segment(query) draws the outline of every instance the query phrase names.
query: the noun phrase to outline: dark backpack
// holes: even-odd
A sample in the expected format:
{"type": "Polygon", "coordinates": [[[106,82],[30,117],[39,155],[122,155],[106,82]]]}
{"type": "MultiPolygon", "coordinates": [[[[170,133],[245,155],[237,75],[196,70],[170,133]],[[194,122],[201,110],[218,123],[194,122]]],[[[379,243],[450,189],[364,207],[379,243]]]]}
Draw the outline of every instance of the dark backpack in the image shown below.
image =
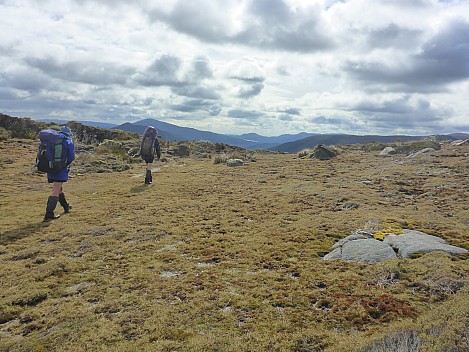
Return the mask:
{"type": "Polygon", "coordinates": [[[47,130],[43,130],[39,132],[40,143],[36,160],[36,166],[39,171],[50,173],[55,173],[60,171],[67,166],[63,159],[63,151],[64,153],[63,142],[65,137],[56,130],[49,129],[47,130]]]}
{"type": "Polygon", "coordinates": [[[157,138],[157,131],[154,127],[150,126],[148,126],[145,131],[143,135],[142,142],[141,141],[140,155],[143,156],[154,157],[155,151],[155,141],[157,138]]]}

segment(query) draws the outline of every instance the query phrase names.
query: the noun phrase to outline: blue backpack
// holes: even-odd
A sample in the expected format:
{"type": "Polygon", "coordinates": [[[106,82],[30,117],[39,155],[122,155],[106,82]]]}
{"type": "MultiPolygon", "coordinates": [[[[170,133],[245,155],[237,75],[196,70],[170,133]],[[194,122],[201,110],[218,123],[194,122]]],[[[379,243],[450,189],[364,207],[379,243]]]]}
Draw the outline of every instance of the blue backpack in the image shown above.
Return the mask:
{"type": "Polygon", "coordinates": [[[39,171],[50,173],[55,173],[62,170],[67,166],[63,159],[63,142],[65,137],[56,130],[49,129],[47,130],[43,130],[39,132],[40,143],[36,160],[36,166],[39,171]]]}
{"type": "Polygon", "coordinates": [[[157,138],[157,130],[152,126],[148,126],[145,131],[143,135],[142,142],[141,141],[140,155],[143,157],[154,157],[155,151],[155,141],[157,138]]]}

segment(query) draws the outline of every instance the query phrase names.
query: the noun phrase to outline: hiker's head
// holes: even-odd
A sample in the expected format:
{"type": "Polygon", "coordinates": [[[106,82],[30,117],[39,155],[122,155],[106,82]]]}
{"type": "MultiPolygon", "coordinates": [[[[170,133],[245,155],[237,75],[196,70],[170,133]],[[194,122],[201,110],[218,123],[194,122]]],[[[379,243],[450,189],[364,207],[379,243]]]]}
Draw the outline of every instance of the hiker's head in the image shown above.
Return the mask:
{"type": "Polygon", "coordinates": [[[72,136],[72,132],[71,131],[67,126],[62,126],[60,129],[60,133],[61,133],[67,136],[72,136]]]}

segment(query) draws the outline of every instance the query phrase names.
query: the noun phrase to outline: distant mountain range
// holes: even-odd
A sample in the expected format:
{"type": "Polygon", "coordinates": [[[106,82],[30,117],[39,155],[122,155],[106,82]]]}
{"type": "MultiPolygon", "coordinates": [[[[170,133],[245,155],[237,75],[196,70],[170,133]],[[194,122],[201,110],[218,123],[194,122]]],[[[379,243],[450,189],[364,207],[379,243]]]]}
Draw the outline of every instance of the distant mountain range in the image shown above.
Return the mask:
{"type": "MultiPolygon", "coordinates": [[[[117,126],[107,123],[103,123],[91,121],[77,121],[83,124],[97,127],[141,133],[142,135],[147,126],[153,126],[158,129],[159,134],[163,139],[171,141],[184,141],[205,140],[217,143],[222,143],[252,150],[257,149],[265,149],[269,150],[293,153],[309,148],[313,148],[319,144],[326,145],[339,145],[372,142],[390,143],[398,140],[403,141],[421,140],[430,136],[419,136],[397,135],[388,136],[374,135],[325,134],[319,134],[302,132],[297,134],[284,134],[277,136],[270,137],[252,133],[237,135],[228,135],[179,126],[154,119],[145,119],[132,123],[128,122],[117,126]]],[[[436,137],[449,140],[464,139],[469,139],[469,134],[465,133],[456,133],[447,135],[437,136],[436,137]]],[[[45,121],[61,123],[65,123],[68,121],[62,120],[41,119],[45,121]]]]}
{"type": "Polygon", "coordinates": [[[310,133],[300,133],[295,135],[287,134],[274,137],[268,137],[259,135],[254,133],[239,135],[228,135],[199,130],[193,128],[183,127],[153,119],[146,119],[131,123],[127,123],[113,127],[113,129],[135,132],[142,134],[147,126],[153,126],[158,130],[159,134],[163,139],[171,141],[179,141],[186,140],[190,141],[197,140],[207,140],[216,143],[222,143],[241,147],[247,149],[270,149],[274,148],[278,145],[303,138],[314,135],[310,133]]]}

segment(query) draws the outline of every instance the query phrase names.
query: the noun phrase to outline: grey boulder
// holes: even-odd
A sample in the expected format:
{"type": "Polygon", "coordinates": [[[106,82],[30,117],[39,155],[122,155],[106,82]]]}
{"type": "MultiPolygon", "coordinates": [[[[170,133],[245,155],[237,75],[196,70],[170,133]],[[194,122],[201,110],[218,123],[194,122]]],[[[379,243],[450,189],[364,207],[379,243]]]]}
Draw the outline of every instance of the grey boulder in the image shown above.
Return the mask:
{"type": "Polygon", "coordinates": [[[397,154],[396,148],[395,150],[393,147],[386,147],[378,154],[381,156],[385,156],[397,154]]]}
{"type": "Polygon", "coordinates": [[[228,161],[227,159],[226,165],[232,167],[243,166],[246,164],[240,159],[229,159],[228,161]]]}

